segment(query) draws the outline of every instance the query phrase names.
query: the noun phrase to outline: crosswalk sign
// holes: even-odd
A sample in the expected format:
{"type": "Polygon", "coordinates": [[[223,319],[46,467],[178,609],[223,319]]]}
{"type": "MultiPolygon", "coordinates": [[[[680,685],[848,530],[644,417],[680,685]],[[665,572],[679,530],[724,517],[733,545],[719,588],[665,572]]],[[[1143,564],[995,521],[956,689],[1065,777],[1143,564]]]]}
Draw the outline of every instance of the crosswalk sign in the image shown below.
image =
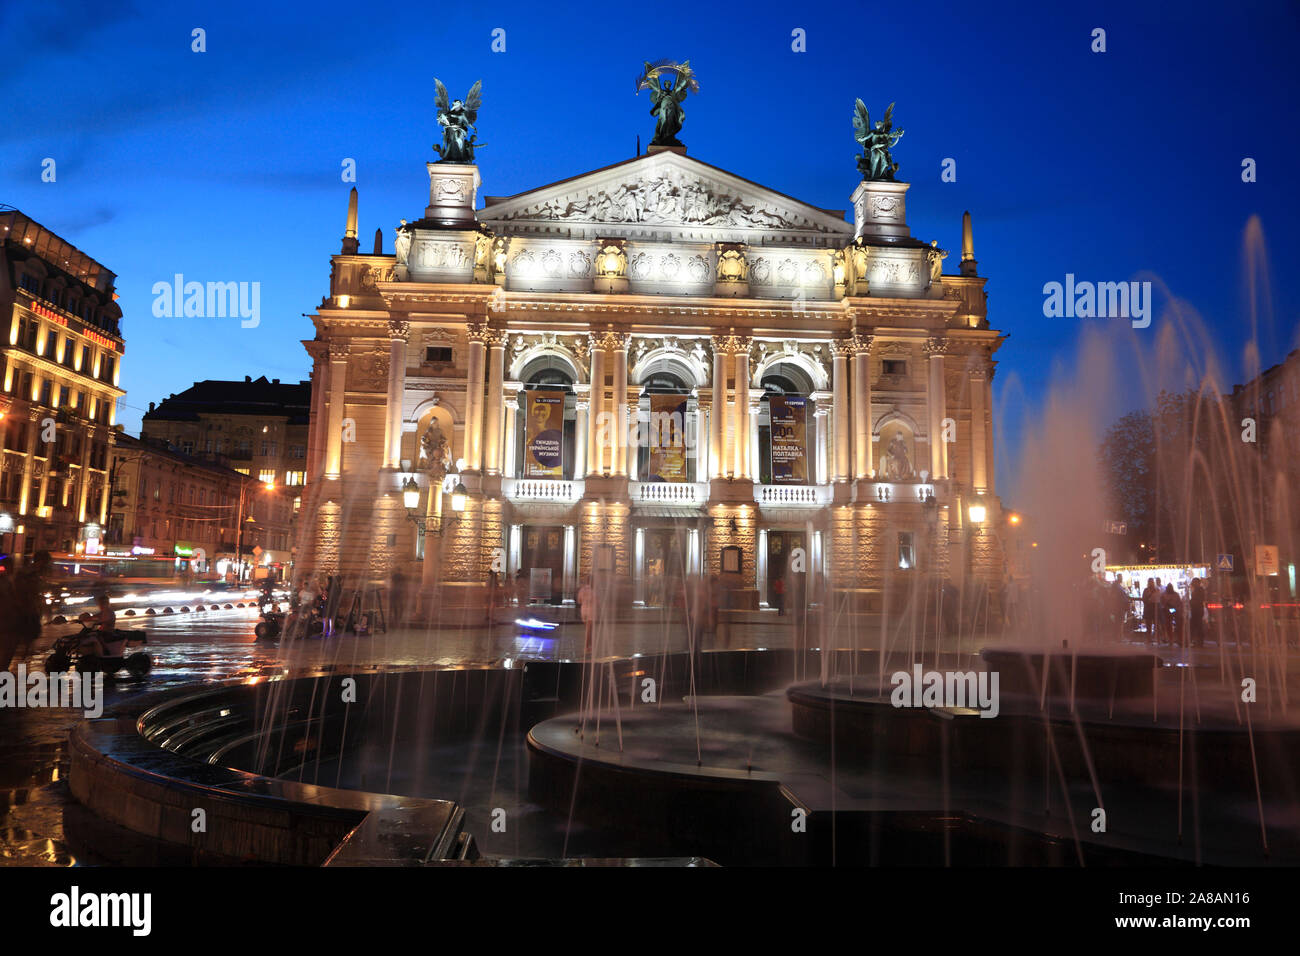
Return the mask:
{"type": "Polygon", "coordinates": [[[1223,571],[1229,572],[1233,571],[1233,558],[1232,554],[1218,554],[1216,562],[1216,570],[1223,571]]]}

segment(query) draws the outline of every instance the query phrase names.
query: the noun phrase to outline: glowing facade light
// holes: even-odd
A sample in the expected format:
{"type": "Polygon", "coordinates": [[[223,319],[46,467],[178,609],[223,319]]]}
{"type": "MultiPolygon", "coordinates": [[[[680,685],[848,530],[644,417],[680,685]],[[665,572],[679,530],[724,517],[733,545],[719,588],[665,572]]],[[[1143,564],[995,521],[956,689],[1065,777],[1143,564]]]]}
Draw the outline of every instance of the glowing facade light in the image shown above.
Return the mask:
{"type": "Polygon", "coordinates": [[[405,508],[409,511],[413,511],[419,506],[420,490],[418,484],[414,477],[408,477],[402,486],[403,501],[405,508]]]}
{"type": "Polygon", "coordinates": [[[972,504],[968,510],[968,514],[970,522],[975,525],[982,525],[986,519],[987,515],[986,508],[983,504],[972,504]]]}

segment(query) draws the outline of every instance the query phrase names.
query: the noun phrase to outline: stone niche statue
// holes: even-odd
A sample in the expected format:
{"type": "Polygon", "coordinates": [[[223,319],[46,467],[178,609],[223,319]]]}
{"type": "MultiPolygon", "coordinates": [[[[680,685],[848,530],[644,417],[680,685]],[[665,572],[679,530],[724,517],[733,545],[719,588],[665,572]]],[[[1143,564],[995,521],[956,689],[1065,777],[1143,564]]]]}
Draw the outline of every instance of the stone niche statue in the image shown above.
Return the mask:
{"type": "Polygon", "coordinates": [[[856,140],[863,150],[863,155],[857,158],[857,165],[865,181],[894,181],[899,166],[892,158],[891,150],[904,134],[904,129],[894,130],[892,121],[893,103],[887,109],[883,120],[872,124],[868,111],[861,99],[857,99],[853,119],[856,140]]]}
{"type": "Polygon", "coordinates": [[[914,473],[910,459],[907,442],[901,429],[895,431],[886,448],[886,453],[884,457],[884,471],[886,479],[890,481],[901,481],[908,480],[914,477],[914,473]]]}
{"type": "Polygon", "coordinates": [[[681,106],[689,92],[699,93],[699,84],[690,68],[689,60],[680,64],[665,60],[654,63],[645,62],[643,75],[637,80],[637,92],[648,90],[652,104],[651,113],[656,119],[655,134],[649,145],[679,147],[684,145],[676,138],[684,123],[684,110],[681,106]]]}
{"type": "Polygon", "coordinates": [[[443,434],[438,420],[434,418],[421,438],[421,449],[431,481],[439,484],[448,472],[451,461],[451,454],[448,440],[443,434]]]}
{"type": "Polygon", "coordinates": [[[481,103],[481,81],[476,81],[463,101],[459,99],[450,102],[446,87],[435,77],[437,121],[442,128],[443,144],[432,147],[442,157],[438,162],[469,164],[474,164],[474,150],[486,144],[476,144],[477,131],[475,125],[478,110],[481,103]]]}

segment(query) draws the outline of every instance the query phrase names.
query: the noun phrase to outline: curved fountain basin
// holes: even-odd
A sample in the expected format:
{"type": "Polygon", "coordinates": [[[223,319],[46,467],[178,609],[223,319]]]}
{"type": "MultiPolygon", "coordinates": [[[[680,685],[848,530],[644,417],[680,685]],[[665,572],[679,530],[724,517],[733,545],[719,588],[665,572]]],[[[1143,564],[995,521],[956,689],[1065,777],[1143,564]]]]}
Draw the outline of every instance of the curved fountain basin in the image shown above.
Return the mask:
{"type": "MultiPolygon", "coordinates": [[[[1062,812],[1023,812],[1062,778],[1080,802],[1075,815],[1086,820],[1092,766],[1120,820],[1142,819],[1149,835],[1081,836],[1091,858],[1128,861],[1188,858],[1157,832],[1165,822],[1150,808],[1169,804],[1169,782],[1179,780],[1177,710],[1163,706],[1157,722],[1136,703],[1103,721],[1048,698],[1044,713],[1027,696],[992,720],[954,709],[893,708],[874,685],[790,684],[791,674],[817,672],[818,656],[781,651],[706,652],[695,683],[702,703],[698,744],[694,709],[680,702],[691,688],[685,654],[601,660],[589,670],[620,689],[623,750],[611,712],[576,734],[584,664],[534,661],[516,667],[330,672],[166,695],[76,730],[73,746],[73,792],[98,815],[206,860],[410,864],[469,855],[452,789],[412,790],[410,797],[316,786],[315,779],[335,780],[331,761],[370,746],[400,761],[431,759],[503,740],[526,742],[527,790],[536,803],[605,831],[635,834],[636,856],[705,857],[727,863],[946,862],[953,846],[970,862],[1072,862],[1077,849],[1062,812]],[[646,707],[633,698],[647,674],[657,679],[660,703],[646,707]],[[191,813],[198,806],[208,811],[210,836],[191,832],[191,813]],[[790,820],[796,811],[806,814],[807,832],[794,834],[790,820]],[[344,679],[355,680],[356,703],[342,703],[344,679]]],[[[1182,776],[1190,800],[1197,791],[1205,821],[1218,802],[1256,829],[1248,742],[1242,729],[1221,723],[1184,730],[1182,776]]],[[[1298,821],[1276,819],[1276,806],[1294,807],[1296,727],[1273,724],[1252,729],[1277,860],[1300,860],[1298,821]]],[[[876,655],[837,653],[833,666],[880,672],[876,655]]],[[[1240,835],[1240,819],[1221,831],[1240,835]]]]}

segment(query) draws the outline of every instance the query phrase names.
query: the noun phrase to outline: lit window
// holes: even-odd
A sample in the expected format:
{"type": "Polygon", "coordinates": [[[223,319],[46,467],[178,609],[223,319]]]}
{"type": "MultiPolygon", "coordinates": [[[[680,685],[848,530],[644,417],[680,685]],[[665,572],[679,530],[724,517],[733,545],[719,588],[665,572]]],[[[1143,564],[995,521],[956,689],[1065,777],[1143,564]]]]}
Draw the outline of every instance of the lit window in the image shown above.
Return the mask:
{"type": "Polygon", "coordinates": [[[305,484],[305,472],[301,471],[291,471],[286,473],[285,484],[291,486],[300,486],[305,484]]]}
{"type": "Polygon", "coordinates": [[[275,469],[263,469],[259,471],[259,481],[268,484],[275,484],[276,474],[275,469]]]}
{"type": "Polygon", "coordinates": [[[898,532],[898,567],[904,571],[916,568],[914,537],[913,532],[898,532]]]}

